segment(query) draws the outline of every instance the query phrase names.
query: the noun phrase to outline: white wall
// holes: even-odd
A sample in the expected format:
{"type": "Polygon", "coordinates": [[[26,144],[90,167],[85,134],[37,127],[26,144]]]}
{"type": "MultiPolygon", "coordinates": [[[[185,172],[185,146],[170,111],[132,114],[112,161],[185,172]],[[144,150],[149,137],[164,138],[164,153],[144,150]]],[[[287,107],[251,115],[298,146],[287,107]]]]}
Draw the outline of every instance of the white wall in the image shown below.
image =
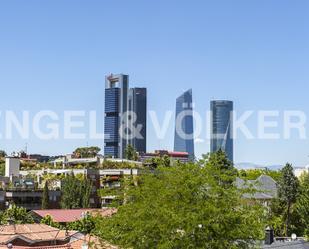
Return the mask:
{"type": "Polygon", "coordinates": [[[7,157],[5,161],[5,176],[8,177],[14,176],[15,177],[19,177],[20,169],[20,160],[19,158],[11,157],[7,157]]]}

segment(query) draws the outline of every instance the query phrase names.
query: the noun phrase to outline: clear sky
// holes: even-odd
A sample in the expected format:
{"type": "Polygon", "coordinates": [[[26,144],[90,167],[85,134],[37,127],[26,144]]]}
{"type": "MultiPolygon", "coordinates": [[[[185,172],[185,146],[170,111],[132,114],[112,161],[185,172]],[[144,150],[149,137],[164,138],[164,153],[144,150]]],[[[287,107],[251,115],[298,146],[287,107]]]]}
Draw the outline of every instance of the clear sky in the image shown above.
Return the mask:
{"type": "MultiPolygon", "coordinates": [[[[156,111],[161,120],[166,110],[174,111],[176,98],[185,90],[192,88],[196,111],[204,115],[209,108],[209,102],[213,99],[229,99],[235,101],[235,109],[240,112],[246,110],[301,110],[309,114],[308,86],[309,78],[309,0],[218,0],[170,1],[166,0],[144,1],[93,0],[89,1],[69,0],[2,0],[0,4],[0,82],[1,90],[0,111],[13,110],[19,112],[26,109],[34,113],[40,110],[51,110],[61,113],[65,110],[96,110],[99,114],[99,130],[103,125],[104,95],[104,75],[111,73],[129,73],[131,86],[144,86],[148,88],[148,109],[156,111]]],[[[309,140],[300,140],[296,136],[289,140],[268,141],[262,140],[248,140],[241,136],[235,142],[235,161],[263,164],[283,164],[288,161],[298,166],[309,164],[309,140]]],[[[41,141],[32,136],[27,141],[17,137],[13,140],[0,140],[0,146],[9,152],[21,149],[28,143],[29,152],[49,154],[70,153],[76,146],[97,145],[103,148],[103,140],[41,141]]],[[[148,149],[164,148],[173,149],[173,123],[171,123],[166,138],[162,140],[156,139],[151,124],[148,130],[148,149]]],[[[209,151],[209,142],[195,144],[198,156],[209,151]]],[[[251,129],[256,133],[256,121],[254,117],[248,123],[251,129]]],[[[309,133],[309,122],[306,131],[309,133]]]]}

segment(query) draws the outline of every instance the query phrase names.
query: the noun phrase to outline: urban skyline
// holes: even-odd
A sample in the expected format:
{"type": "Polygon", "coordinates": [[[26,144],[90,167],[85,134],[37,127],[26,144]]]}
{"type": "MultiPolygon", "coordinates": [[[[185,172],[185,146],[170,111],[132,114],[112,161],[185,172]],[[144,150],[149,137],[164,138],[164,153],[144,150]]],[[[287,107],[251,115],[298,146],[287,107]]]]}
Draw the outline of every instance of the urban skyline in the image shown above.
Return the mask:
{"type": "MultiPolygon", "coordinates": [[[[234,101],[237,112],[267,110],[278,110],[281,116],[270,118],[279,122],[278,131],[283,128],[283,110],[299,110],[309,114],[309,107],[306,93],[308,76],[308,1],[301,0],[292,6],[285,1],[251,2],[246,1],[232,2],[227,1],[219,2],[196,1],[194,5],[183,2],[177,4],[177,12],[174,3],[163,1],[147,3],[128,2],[124,3],[114,2],[105,3],[97,1],[92,5],[83,3],[53,2],[42,4],[30,0],[17,5],[12,2],[2,2],[0,20],[5,24],[1,28],[2,38],[0,42],[1,68],[0,78],[3,94],[0,106],[2,113],[0,127],[4,127],[5,123],[3,117],[6,110],[16,111],[18,119],[22,116],[21,109],[30,111],[31,115],[42,109],[55,111],[62,121],[64,110],[96,110],[98,114],[98,130],[103,131],[103,119],[104,115],[102,93],[104,89],[104,76],[112,72],[120,72],[129,73],[131,82],[142,83],[135,87],[146,87],[153,94],[148,97],[149,111],[156,111],[161,124],[166,110],[174,112],[176,98],[186,89],[194,88],[195,110],[203,116],[209,108],[209,100],[220,99],[229,99],[234,101]],[[120,37],[120,32],[125,39],[110,39],[110,37],[120,37]],[[114,13],[118,13],[123,18],[115,19],[114,13]]],[[[298,167],[308,164],[309,139],[299,139],[297,133],[293,132],[292,138],[288,140],[282,138],[276,141],[253,139],[249,140],[241,135],[235,140],[235,162],[250,162],[262,165],[285,164],[288,160],[298,167]]],[[[53,154],[69,153],[74,148],[80,145],[96,145],[103,148],[103,141],[90,138],[70,141],[64,139],[54,140],[48,142],[38,139],[31,133],[29,139],[22,139],[18,136],[13,140],[0,139],[0,147],[9,152],[24,148],[27,142],[30,153],[53,154]]],[[[173,115],[165,139],[157,139],[153,125],[148,127],[147,147],[149,151],[159,148],[173,149],[174,130],[173,115]]],[[[206,135],[202,134],[201,139],[196,141],[195,152],[197,156],[209,152],[209,140],[205,140],[206,135]]],[[[257,131],[256,115],[246,122],[251,130],[257,131]]],[[[83,132],[90,127],[76,130],[83,132]]]]}

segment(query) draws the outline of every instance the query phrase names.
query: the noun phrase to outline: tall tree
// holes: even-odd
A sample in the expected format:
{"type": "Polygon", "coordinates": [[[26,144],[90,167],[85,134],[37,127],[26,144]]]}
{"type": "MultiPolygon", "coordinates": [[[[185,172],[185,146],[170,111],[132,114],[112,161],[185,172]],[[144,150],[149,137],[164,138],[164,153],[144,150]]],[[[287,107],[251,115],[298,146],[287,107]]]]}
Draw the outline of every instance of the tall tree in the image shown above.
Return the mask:
{"type": "Polygon", "coordinates": [[[90,196],[92,188],[92,183],[88,179],[84,177],[81,179],[76,178],[74,174],[72,172],[72,174],[68,176],[64,179],[62,183],[62,187],[61,191],[62,191],[61,203],[60,203],[62,208],[65,209],[84,208],[88,208],[90,204],[90,196]]]}
{"type": "Polygon", "coordinates": [[[217,179],[218,183],[225,186],[229,187],[229,185],[233,184],[236,178],[238,173],[232,162],[229,160],[225,152],[220,149],[220,150],[215,153],[209,153],[208,155],[204,155],[202,160],[200,160],[199,164],[200,166],[205,168],[213,173],[214,179],[217,179]]]}
{"type": "MultiPolygon", "coordinates": [[[[263,237],[264,224],[263,219],[264,210],[259,203],[248,203],[242,199],[243,192],[233,184],[223,185],[219,183],[226,179],[225,175],[234,175],[226,169],[220,174],[217,174],[217,168],[222,164],[218,162],[217,167],[207,167],[194,164],[180,164],[176,166],[168,167],[160,166],[154,171],[145,172],[140,178],[140,184],[136,186],[129,186],[126,194],[127,203],[118,209],[118,213],[110,218],[98,223],[97,230],[97,235],[114,243],[118,244],[124,248],[160,248],[204,248],[247,248],[263,237]],[[218,181],[218,177],[222,177],[222,181],[218,181]]],[[[235,171],[232,167],[229,171],[235,171]]]]}
{"type": "Polygon", "coordinates": [[[48,181],[45,181],[44,190],[43,188],[42,204],[42,209],[48,209],[49,207],[49,194],[48,181]]]}
{"type": "Polygon", "coordinates": [[[289,234],[290,223],[291,213],[291,209],[292,205],[296,202],[299,191],[299,182],[297,178],[294,174],[292,165],[288,163],[282,170],[282,175],[280,180],[279,181],[279,197],[286,205],[286,210],[285,231],[285,235],[288,236],[289,234]]]}
{"type": "Polygon", "coordinates": [[[135,161],[138,160],[138,155],[136,151],[132,145],[130,144],[128,144],[125,150],[125,157],[127,160],[131,160],[135,161]]]}
{"type": "Polygon", "coordinates": [[[305,229],[304,230],[305,235],[308,236],[309,234],[309,173],[304,173],[306,174],[302,175],[300,182],[300,191],[296,206],[297,210],[298,213],[301,219],[302,224],[305,229]]]}

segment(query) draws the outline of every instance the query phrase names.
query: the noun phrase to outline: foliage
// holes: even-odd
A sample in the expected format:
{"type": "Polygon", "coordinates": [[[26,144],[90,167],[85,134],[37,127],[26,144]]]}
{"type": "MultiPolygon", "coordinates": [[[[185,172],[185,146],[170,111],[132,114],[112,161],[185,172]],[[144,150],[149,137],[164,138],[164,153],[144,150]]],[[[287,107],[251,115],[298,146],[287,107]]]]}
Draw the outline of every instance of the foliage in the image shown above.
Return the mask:
{"type": "Polygon", "coordinates": [[[213,174],[213,178],[217,180],[219,185],[230,187],[228,186],[232,184],[235,182],[237,174],[237,170],[234,168],[233,164],[228,158],[225,152],[221,150],[220,150],[215,153],[209,153],[208,155],[204,155],[202,160],[200,160],[199,165],[205,168],[213,174]]]}
{"type": "Polygon", "coordinates": [[[95,147],[94,146],[90,147],[81,147],[76,149],[73,153],[77,158],[92,158],[96,157],[101,150],[99,147],[95,147]]]}
{"type": "Polygon", "coordinates": [[[153,157],[149,159],[146,160],[146,163],[151,164],[153,168],[156,168],[161,165],[162,166],[169,167],[171,165],[171,161],[169,156],[167,155],[165,155],[161,157],[153,157]]]}
{"type": "Polygon", "coordinates": [[[0,150],[0,158],[3,158],[7,156],[7,154],[4,150],[0,150]]]}
{"type": "Polygon", "coordinates": [[[5,225],[10,223],[17,224],[30,224],[34,223],[32,216],[29,213],[28,214],[26,209],[21,207],[17,207],[16,205],[12,205],[12,206],[3,212],[0,213],[0,223],[1,225],[5,225]]]}
{"type": "Polygon", "coordinates": [[[207,248],[248,248],[257,240],[262,238],[264,229],[263,215],[265,210],[257,203],[249,203],[242,198],[243,192],[239,190],[232,184],[228,184],[232,178],[235,178],[235,170],[224,154],[219,152],[215,155],[211,155],[201,161],[199,165],[191,163],[170,167],[159,166],[154,173],[150,171],[142,175],[137,186],[129,186],[126,193],[127,203],[119,208],[118,213],[110,218],[100,221],[97,226],[96,234],[102,238],[108,240],[125,248],[207,248]]]}
{"type": "Polygon", "coordinates": [[[89,203],[91,191],[92,189],[92,184],[90,180],[85,178],[81,179],[79,179],[72,174],[68,176],[64,179],[62,183],[62,187],[61,192],[62,190],[61,207],[64,209],[85,208],[89,208],[90,203],[89,203]]]}
{"type": "Polygon", "coordinates": [[[279,182],[279,197],[281,201],[285,203],[286,207],[286,211],[285,230],[285,235],[287,236],[289,235],[291,212],[292,205],[296,202],[299,190],[299,182],[297,178],[294,174],[292,165],[290,164],[286,164],[286,165],[282,170],[282,176],[279,182]]]}
{"type": "MultiPolygon", "coordinates": [[[[125,176],[120,179],[119,178],[120,183],[120,187],[108,187],[102,188],[98,190],[98,194],[100,197],[109,196],[115,196],[115,198],[111,204],[108,206],[113,207],[118,207],[124,203],[126,202],[126,193],[127,189],[131,186],[136,186],[138,183],[139,176],[125,176]]],[[[104,180],[108,182],[108,178],[104,180]]]]}
{"type": "Polygon", "coordinates": [[[53,227],[60,229],[62,229],[62,226],[58,223],[54,221],[53,220],[51,216],[49,215],[47,215],[41,219],[40,223],[43,224],[53,227]]]}
{"type": "Polygon", "coordinates": [[[239,170],[238,175],[241,178],[245,180],[255,180],[262,175],[266,175],[271,177],[277,182],[280,180],[281,176],[281,171],[277,171],[265,169],[250,169],[248,170],[239,170]]]}
{"type": "Polygon", "coordinates": [[[50,215],[45,216],[41,221],[40,223],[63,230],[71,230],[78,231],[85,234],[92,234],[96,226],[97,221],[103,218],[99,216],[95,217],[89,214],[85,214],[85,217],[77,221],[68,223],[69,224],[63,225],[59,224],[59,223],[54,221],[50,215]]]}
{"type": "Polygon", "coordinates": [[[49,192],[48,183],[49,182],[45,181],[44,190],[43,188],[42,204],[42,209],[48,209],[49,207],[49,192]]]}
{"type": "Polygon", "coordinates": [[[4,176],[5,174],[5,161],[0,159],[0,176],[4,176]]]}
{"type": "Polygon", "coordinates": [[[138,154],[135,149],[131,144],[128,144],[125,150],[125,158],[128,160],[137,161],[138,159],[138,154]]]}
{"type": "Polygon", "coordinates": [[[307,173],[303,175],[300,182],[300,191],[299,198],[298,198],[296,206],[298,214],[299,214],[301,223],[302,223],[304,228],[304,233],[308,238],[309,234],[309,174],[307,173]]]}
{"type": "Polygon", "coordinates": [[[96,226],[96,219],[100,219],[98,218],[96,218],[88,214],[86,214],[83,218],[79,220],[68,224],[67,229],[70,230],[78,231],[85,234],[92,234],[96,226]]]}

